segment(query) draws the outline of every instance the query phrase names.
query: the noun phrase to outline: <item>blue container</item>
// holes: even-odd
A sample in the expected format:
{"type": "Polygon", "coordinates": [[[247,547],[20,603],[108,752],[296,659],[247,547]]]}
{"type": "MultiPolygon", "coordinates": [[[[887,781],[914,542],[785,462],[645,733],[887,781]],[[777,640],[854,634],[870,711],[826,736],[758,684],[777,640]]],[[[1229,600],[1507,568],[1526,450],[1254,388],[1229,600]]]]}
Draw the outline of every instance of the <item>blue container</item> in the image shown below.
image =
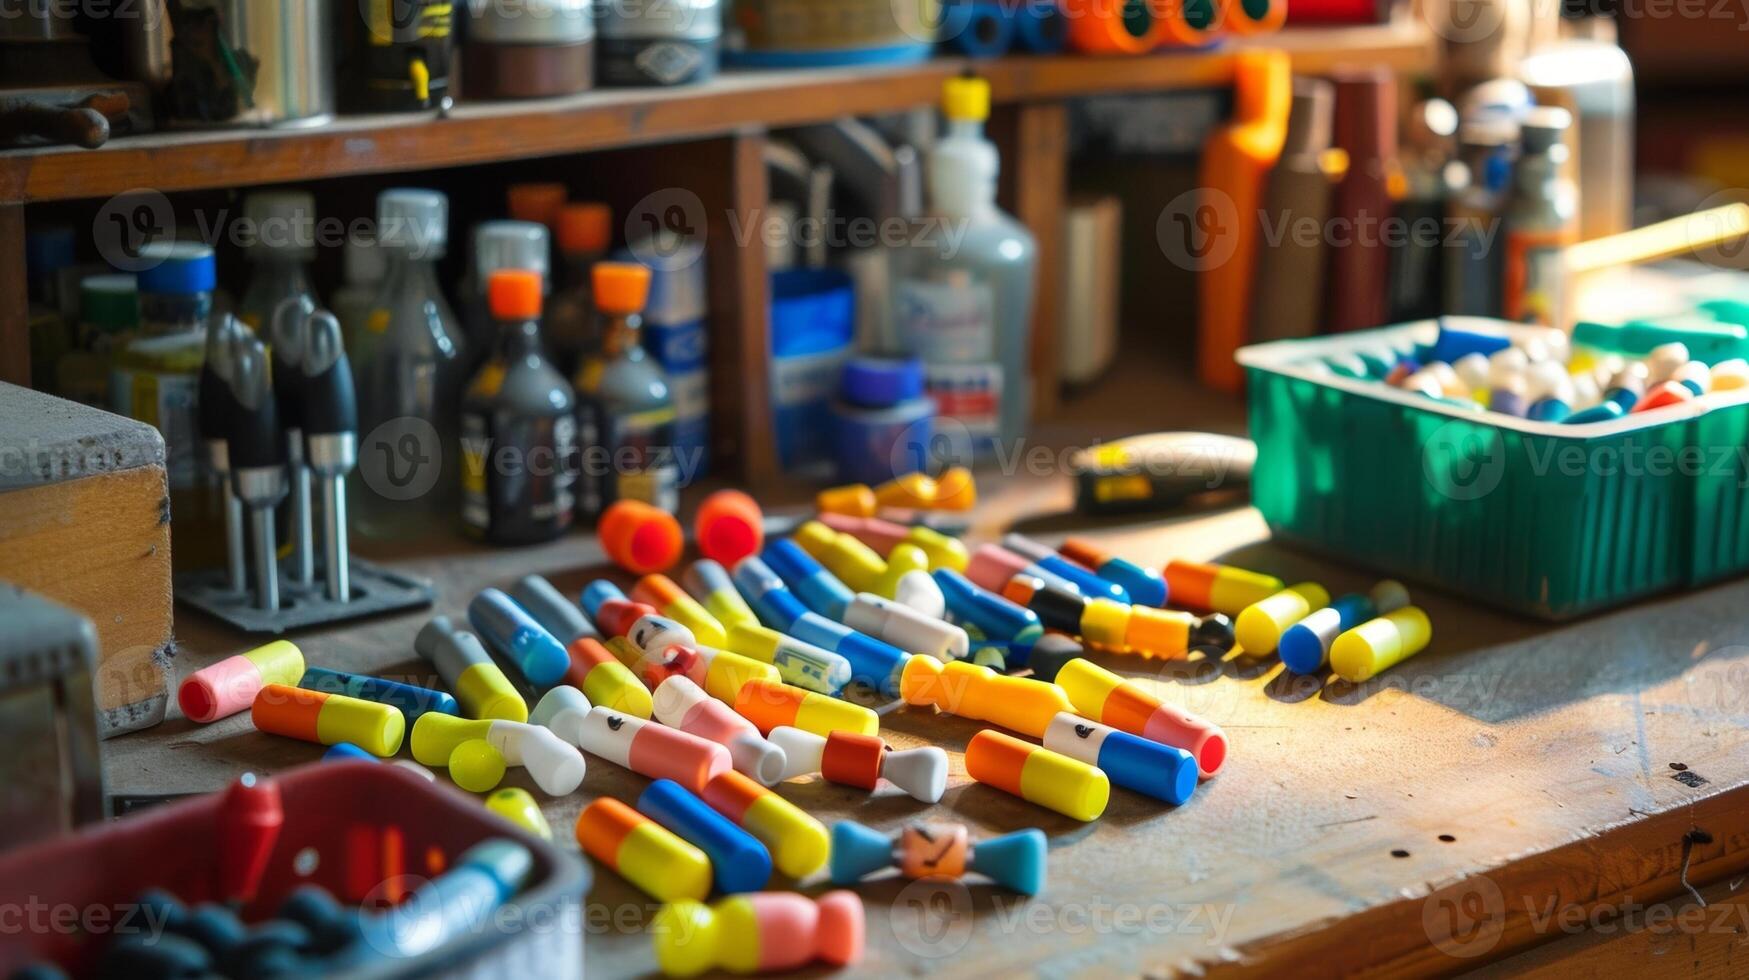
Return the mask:
{"type": "Polygon", "coordinates": [[[832,432],[830,409],[843,365],[851,354],[855,322],[855,285],[847,274],[837,269],[791,269],[772,274],[771,339],[771,398],[779,463],[787,469],[830,460],[832,432]]]}
{"type": "Polygon", "coordinates": [[[928,466],[936,413],[934,401],[924,396],[924,372],[922,362],[916,359],[854,358],[845,365],[840,383],[840,398],[832,405],[833,425],[832,445],[838,482],[877,485],[928,466]]]}

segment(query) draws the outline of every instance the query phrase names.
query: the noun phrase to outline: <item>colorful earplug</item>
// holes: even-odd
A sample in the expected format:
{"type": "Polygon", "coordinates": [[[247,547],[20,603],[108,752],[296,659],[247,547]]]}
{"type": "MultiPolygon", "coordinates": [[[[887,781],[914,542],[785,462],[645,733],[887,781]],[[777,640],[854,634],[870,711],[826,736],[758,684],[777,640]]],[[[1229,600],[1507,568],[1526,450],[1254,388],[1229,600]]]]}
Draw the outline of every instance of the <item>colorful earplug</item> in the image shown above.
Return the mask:
{"type": "Polygon", "coordinates": [[[788,766],[785,750],[762,737],[754,725],[723,702],[710,697],[701,687],[684,675],[672,675],[661,682],[654,691],[654,717],[663,724],[717,743],[728,749],[735,769],[747,774],[765,785],[773,785],[785,778],[788,766]]]}
{"type": "Polygon", "coordinates": [[[1234,626],[1235,636],[1243,654],[1255,657],[1265,656],[1276,651],[1282,634],[1313,611],[1329,605],[1330,597],[1324,586],[1314,582],[1303,582],[1282,590],[1245,608],[1236,618],[1234,626]]]}
{"type": "Polygon", "coordinates": [[[1075,712],[1117,729],[1190,752],[1196,759],[1201,777],[1208,778],[1221,768],[1228,754],[1226,737],[1218,726],[1187,711],[1169,706],[1144,688],[1086,660],[1077,658],[1063,665],[1056,675],[1056,683],[1066,692],[1075,712]]]}
{"type": "Polygon", "coordinates": [[[1339,597],[1326,606],[1307,615],[1284,632],[1278,644],[1279,655],[1286,668],[1298,674],[1313,674],[1327,664],[1331,646],[1337,637],[1358,624],[1407,606],[1410,600],[1409,593],[1402,584],[1393,580],[1382,580],[1367,594],[1353,593],[1339,597]]]}
{"type": "Polygon", "coordinates": [[[580,814],[573,833],[583,850],[659,901],[699,900],[710,894],[713,878],[711,862],[702,851],[617,799],[602,796],[588,805],[580,814]]]}
{"type": "Polygon", "coordinates": [[[978,873],[1005,887],[1022,894],[1035,895],[1044,889],[1048,845],[1043,831],[1031,828],[973,843],[966,825],[954,823],[913,823],[892,836],[851,821],[839,821],[832,829],[831,877],[834,884],[851,885],[872,874],[893,866],[904,879],[959,878],[968,872],[978,873]]]}
{"type": "Polygon", "coordinates": [[[676,835],[697,847],[710,859],[716,890],[725,893],[751,892],[765,886],[772,875],[772,858],[766,847],[750,834],[714,810],[698,797],[673,780],[657,779],[639,796],[636,808],[676,835]]]}
{"type": "Polygon", "coordinates": [[[1064,557],[1089,569],[1101,577],[1120,584],[1129,592],[1133,603],[1162,608],[1168,600],[1169,592],[1166,581],[1160,573],[1111,554],[1090,540],[1083,538],[1067,538],[1057,550],[1064,557]]]}
{"type": "MultiPolygon", "coordinates": [[[[352,743],[380,757],[390,757],[398,752],[406,731],[406,722],[401,712],[388,705],[335,694],[305,690],[287,685],[268,684],[258,691],[251,707],[253,725],[260,731],[330,746],[343,742],[352,743]]],[[[451,717],[444,715],[429,715],[425,717],[451,717]]]]}
{"type": "Polygon", "coordinates": [[[1068,695],[1055,684],[1028,678],[998,674],[989,668],[964,661],[944,663],[925,657],[914,657],[907,665],[901,681],[900,696],[908,705],[933,705],[943,712],[974,720],[987,722],[1035,737],[1041,737],[1058,712],[1074,710],[1068,695]]]}
{"type": "Polygon", "coordinates": [[[997,731],[987,729],[976,734],[967,745],[964,756],[967,774],[977,781],[1012,794],[1077,820],[1086,821],[1097,819],[1103,812],[1109,800],[1111,782],[1102,770],[1070,757],[997,731]]]}
{"type": "Polygon", "coordinates": [[[431,663],[456,697],[466,716],[477,719],[492,718],[521,722],[527,721],[527,705],[515,687],[491,658],[472,633],[456,629],[448,617],[432,618],[417,634],[414,645],[419,655],[431,663]]]}
{"type": "Polygon", "coordinates": [[[860,962],[865,942],[862,899],[850,891],[833,891],[815,900],[801,894],[770,892],[733,896],[709,906],[697,901],[672,902],[657,913],[650,925],[658,967],[671,977],[692,977],[717,967],[740,974],[788,971],[816,961],[835,967],[860,962]]]}
{"type": "Polygon", "coordinates": [[[1286,586],[1279,578],[1226,565],[1175,560],[1166,565],[1164,576],[1173,602],[1181,607],[1208,610],[1235,617],[1248,606],[1282,590],[1286,586]]]}
{"type": "Polygon", "coordinates": [[[765,844],[772,854],[775,867],[786,876],[800,879],[819,869],[827,860],[830,844],[826,829],[819,821],[776,793],[738,772],[729,770],[708,781],[700,795],[708,805],[765,844]]]}
{"type": "Polygon", "coordinates": [[[468,605],[469,621],[479,635],[505,658],[514,664],[531,684],[539,688],[558,683],[569,666],[569,658],[563,645],[509,596],[494,587],[482,590],[468,605]]]}
{"type": "Polygon", "coordinates": [[[508,765],[524,767],[543,792],[555,796],[565,796],[576,790],[584,776],[586,763],[577,748],[546,727],[526,723],[501,720],[473,720],[428,713],[413,725],[410,742],[414,759],[425,765],[447,765],[455,748],[468,739],[482,739],[499,750],[508,765]]]}
{"type": "Polygon", "coordinates": [[[838,730],[823,736],[795,728],[785,726],[772,729],[770,742],[781,748],[787,763],[781,778],[787,779],[818,772],[828,781],[873,791],[883,777],[915,799],[928,803],[938,802],[945,791],[949,765],[945,751],[938,747],[928,746],[905,750],[889,750],[881,738],[838,730]]]}
{"type": "Polygon", "coordinates": [[[305,660],[299,648],[289,641],[278,640],[217,662],[185,678],[178,690],[178,702],[185,716],[195,722],[208,723],[250,708],[261,689],[270,684],[297,685],[305,670],[305,660]]]}
{"type": "Polygon", "coordinates": [[[1065,711],[1054,718],[1042,740],[1046,748],[1102,769],[1114,784],[1181,806],[1190,799],[1199,781],[1196,759],[1187,751],[1124,732],[1065,711]]]}

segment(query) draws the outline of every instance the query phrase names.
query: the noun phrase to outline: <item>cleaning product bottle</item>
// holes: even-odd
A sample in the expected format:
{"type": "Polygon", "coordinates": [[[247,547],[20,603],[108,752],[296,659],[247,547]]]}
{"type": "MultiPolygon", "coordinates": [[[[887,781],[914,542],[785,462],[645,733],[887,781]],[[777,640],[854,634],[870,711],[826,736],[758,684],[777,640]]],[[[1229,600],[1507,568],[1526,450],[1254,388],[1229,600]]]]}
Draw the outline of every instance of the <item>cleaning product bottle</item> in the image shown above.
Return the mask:
{"type": "Polygon", "coordinates": [[[1251,286],[1250,340],[1258,341],[1311,336],[1318,333],[1322,320],[1326,236],[1322,233],[1328,218],[1333,188],[1346,169],[1346,154],[1331,147],[1331,123],[1334,95],[1332,84],[1322,79],[1296,76],[1282,154],[1268,176],[1262,198],[1267,246],[1258,252],[1256,277],[1251,286]]]}
{"type": "Polygon", "coordinates": [[[1390,254],[1383,241],[1385,224],[1393,215],[1393,190],[1399,190],[1402,178],[1397,165],[1397,79],[1389,67],[1371,66],[1340,69],[1332,73],[1336,85],[1335,144],[1346,152],[1349,164],[1333,198],[1327,298],[1327,329],[1332,333],[1384,326],[1389,316],[1387,297],[1390,254]]]}
{"type": "Polygon", "coordinates": [[[306,269],[315,249],[315,205],[313,195],[300,191],[257,191],[244,197],[243,212],[249,238],[244,252],[252,268],[248,285],[238,306],[237,315],[243,323],[269,343],[274,343],[266,334],[273,312],[286,300],[305,296],[314,305],[317,301],[309,283],[306,269]]]}
{"type": "Polygon", "coordinates": [[[438,522],[452,519],[457,481],[454,453],[466,350],[459,323],[438,286],[435,263],[444,254],[447,242],[448,200],[441,192],[416,189],[390,189],[378,199],[378,245],[387,257],[388,269],[366,328],[372,338],[366,355],[352,362],[359,402],[359,479],[347,482],[355,496],[352,509],[354,527],[368,537],[407,537],[427,532],[438,522]]]}
{"type": "Polygon", "coordinates": [[[663,371],[645,351],[640,341],[641,315],[648,300],[651,270],[633,263],[603,262],[595,264],[592,275],[593,298],[598,314],[600,349],[586,356],[574,379],[578,397],[578,440],[583,452],[578,503],[581,516],[591,521],[612,502],[621,498],[641,501],[673,513],[678,507],[679,464],[674,451],[675,406],[663,371]]]}
{"type": "Polygon", "coordinates": [[[1517,121],[1503,116],[1490,115],[1462,123],[1459,130],[1458,158],[1447,169],[1448,195],[1447,217],[1452,234],[1443,259],[1445,282],[1443,292],[1444,313],[1496,317],[1501,313],[1502,244],[1497,238],[1511,171],[1518,129],[1517,121]]]}
{"type": "Polygon", "coordinates": [[[549,304],[545,333],[555,364],[569,376],[575,370],[585,353],[595,346],[594,315],[591,299],[591,279],[594,265],[605,257],[611,244],[612,211],[608,205],[596,201],[563,205],[558,214],[556,232],[560,261],[558,280],[549,304]]]}
{"type": "Polygon", "coordinates": [[[117,353],[109,380],[112,410],[158,427],[165,444],[165,464],[175,545],[171,556],[176,569],[198,568],[219,557],[218,546],[204,547],[215,536],[199,533],[204,518],[218,513],[198,469],[200,439],[197,429],[198,389],[216,280],[216,265],[212,248],[197,242],[157,242],[142,247],[139,259],[148,266],[138,273],[140,329],[117,353]]]}
{"type": "Polygon", "coordinates": [[[1403,233],[1388,243],[1390,254],[1388,322],[1399,323],[1436,317],[1443,311],[1443,278],[1441,264],[1447,189],[1444,170],[1453,155],[1458,119],[1457,110],[1447,101],[1435,97],[1416,104],[1408,116],[1400,157],[1404,192],[1396,207],[1396,217],[1403,233]]]}
{"type": "Polygon", "coordinates": [[[1566,110],[1554,107],[1536,107],[1528,113],[1520,129],[1522,150],[1515,172],[1513,191],[1505,219],[1506,244],[1503,283],[1504,318],[1515,321],[1567,328],[1565,250],[1578,240],[1577,190],[1563,172],[1568,153],[1567,138],[1572,118],[1566,110]]]}
{"type": "Polygon", "coordinates": [[[1224,391],[1238,391],[1244,376],[1233,355],[1245,341],[1250,319],[1249,298],[1257,267],[1262,231],[1254,217],[1262,205],[1266,178],[1283,151],[1292,100],[1290,60],[1285,52],[1259,50],[1239,52],[1235,57],[1233,122],[1209,135],[1201,166],[1201,183],[1209,195],[1224,194],[1231,203],[1236,221],[1213,234],[1225,239],[1204,243],[1213,256],[1230,246],[1230,256],[1224,261],[1209,264],[1198,273],[1199,334],[1198,339],[1198,375],[1206,384],[1224,391]]]}
{"type": "Polygon", "coordinates": [[[1010,444],[1021,436],[1029,411],[1031,392],[1029,357],[1036,265],[1036,243],[1030,231],[995,206],[999,160],[996,147],[982,134],[991,98],[987,80],[962,76],[945,82],[943,107],[949,128],[929,154],[927,180],[933,213],[894,257],[893,333],[902,347],[925,362],[926,393],[936,401],[944,424],[963,426],[976,453],[988,454],[999,441],[1010,444]]]}
{"type": "Polygon", "coordinates": [[[469,533],[499,545],[543,542],[559,536],[571,525],[575,510],[576,429],[575,398],[570,385],[542,354],[539,322],[543,293],[537,273],[521,270],[499,270],[487,282],[488,304],[499,330],[492,353],[473,378],[465,394],[460,425],[462,520],[469,533]]]}

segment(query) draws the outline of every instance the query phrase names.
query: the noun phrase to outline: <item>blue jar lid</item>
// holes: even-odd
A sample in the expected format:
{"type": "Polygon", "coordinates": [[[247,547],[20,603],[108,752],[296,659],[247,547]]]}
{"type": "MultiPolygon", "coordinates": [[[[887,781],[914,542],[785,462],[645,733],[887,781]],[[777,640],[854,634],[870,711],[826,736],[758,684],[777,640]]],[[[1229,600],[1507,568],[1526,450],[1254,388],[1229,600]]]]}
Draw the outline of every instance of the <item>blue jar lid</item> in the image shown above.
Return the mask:
{"type": "Polygon", "coordinates": [[[138,273],[138,289],[141,294],[186,295],[213,291],[216,285],[216,265],[213,251],[209,246],[196,242],[156,242],[141,248],[140,260],[150,265],[138,273]]]}
{"type": "Polygon", "coordinates": [[[842,372],[841,391],[844,398],[854,404],[871,407],[885,407],[922,397],[924,378],[922,362],[917,359],[858,357],[847,362],[842,372]]]}

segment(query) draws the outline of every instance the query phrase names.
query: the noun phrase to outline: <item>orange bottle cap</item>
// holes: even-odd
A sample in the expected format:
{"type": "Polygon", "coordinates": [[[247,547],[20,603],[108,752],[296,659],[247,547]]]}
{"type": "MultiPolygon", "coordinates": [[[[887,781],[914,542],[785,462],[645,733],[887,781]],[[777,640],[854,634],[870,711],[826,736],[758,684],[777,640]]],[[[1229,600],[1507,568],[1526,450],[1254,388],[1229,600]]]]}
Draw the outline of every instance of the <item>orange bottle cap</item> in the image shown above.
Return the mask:
{"type": "Polygon", "coordinates": [[[627,315],[641,312],[647,303],[651,277],[650,269],[634,263],[600,262],[592,268],[593,299],[599,311],[611,315],[627,315]]]}
{"type": "Polygon", "coordinates": [[[723,490],[711,494],[701,505],[694,522],[694,530],[700,552],[706,557],[731,567],[744,558],[757,553],[763,545],[763,514],[757,502],[746,493],[735,490],[723,490]]]}
{"type": "Polygon", "coordinates": [[[583,202],[564,205],[559,211],[557,217],[556,238],[561,251],[573,253],[584,252],[602,253],[608,249],[612,238],[612,210],[607,204],[596,202],[583,202]]]}
{"type": "Polygon", "coordinates": [[[513,220],[539,223],[550,227],[554,225],[569,194],[564,184],[553,182],[512,184],[506,190],[508,213],[513,220]]]}
{"type": "Polygon", "coordinates": [[[540,274],[529,270],[505,269],[492,272],[488,281],[488,303],[492,316],[496,319],[506,321],[535,319],[540,316],[542,304],[542,278],[540,274]]]}
{"type": "Polygon", "coordinates": [[[608,557],[627,571],[641,575],[669,570],[678,561],[684,546],[683,534],[678,522],[673,515],[642,501],[619,500],[602,515],[597,528],[600,543],[608,557]]]}

